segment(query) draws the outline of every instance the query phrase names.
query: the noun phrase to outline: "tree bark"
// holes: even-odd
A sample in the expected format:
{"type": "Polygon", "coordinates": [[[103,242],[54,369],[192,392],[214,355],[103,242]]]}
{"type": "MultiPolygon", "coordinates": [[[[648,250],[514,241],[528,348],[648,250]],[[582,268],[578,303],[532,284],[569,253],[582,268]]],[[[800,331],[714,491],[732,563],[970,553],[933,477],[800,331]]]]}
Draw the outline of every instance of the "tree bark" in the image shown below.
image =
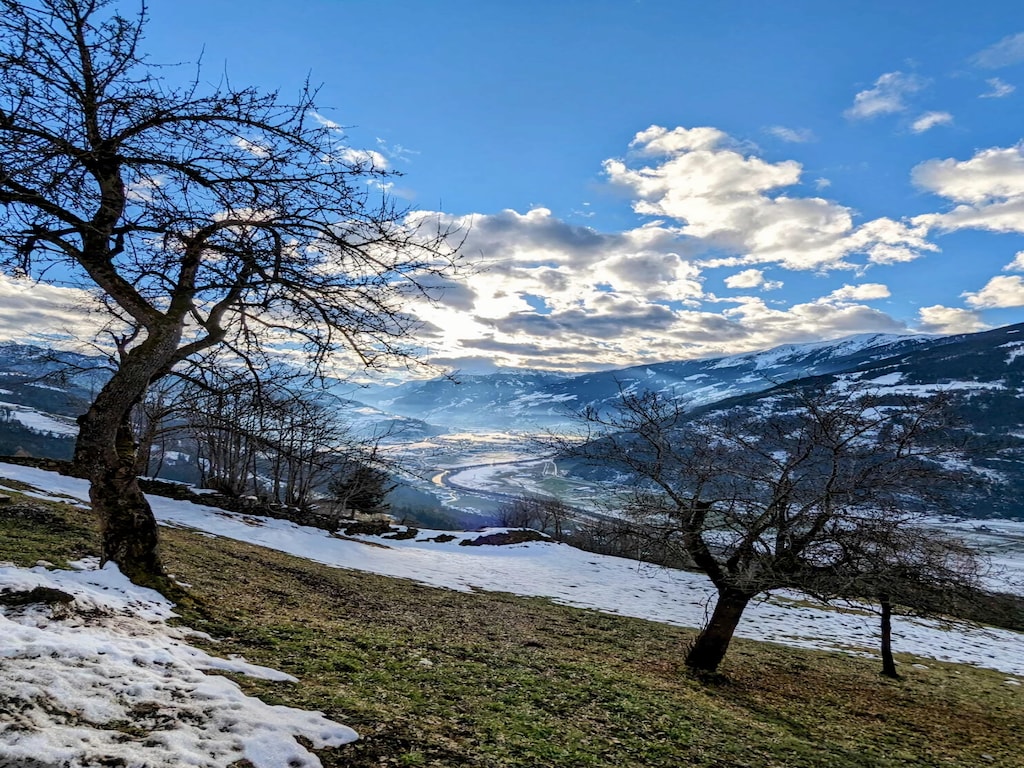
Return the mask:
{"type": "Polygon", "coordinates": [[[888,594],[883,593],[879,595],[881,610],[880,628],[881,632],[882,675],[898,680],[899,678],[892,652],[891,621],[891,602],[888,594]]]}
{"type": "Polygon", "coordinates": [[[687,666],[696,671],[708,673],[714,673],[726,654],[733,635],[743,613],[751,598],[748,594],[735,590],[719,590],[719,596],[710,620],[702,630],[689,650],[685,662],[687,666]]]}
{"type": "Polygon", "coordinates": [[[158,527],[152,511],[137,482],[137,448],[131,421],[132,408],[143,399],[153,377],[164,368],[177,346],[177,333],[172,332],[162,337],[152,336],[127,354],[87,411],[78,418],[79,430],[73,461],[73,473],[89,479],[91,504],[100,521],[101,535],[101,563],[114,562],[128,578],[137,584],[167,591],[170,585],[158,554],[158,527]]]}

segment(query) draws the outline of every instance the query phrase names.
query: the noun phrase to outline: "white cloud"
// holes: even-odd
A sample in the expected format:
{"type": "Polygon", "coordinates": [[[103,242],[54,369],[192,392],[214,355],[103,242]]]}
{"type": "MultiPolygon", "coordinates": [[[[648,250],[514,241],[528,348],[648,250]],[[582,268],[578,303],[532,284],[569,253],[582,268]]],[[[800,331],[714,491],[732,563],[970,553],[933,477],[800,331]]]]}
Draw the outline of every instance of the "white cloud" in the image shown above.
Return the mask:
{"type": "Polygon", "coordinates": [[[746,349],[761,349],[789,342],[807,341],[824,338],[836,338],[852,334],[873,332],[890,333],[907,332],[907,327],[884,313],[863,305],[844,302],[818,301],[794,305],[787,309],[772,309],[759,298],[750,298],[736,307],[722,313],[744,330],[743,345],[746,349]]]}
{"type": "Polygon", "coordinates": [[[715,128],[669,129],[653,126],[634,137],[634,158],[657,157],[656,163],[636,168],[623,159],[608,159],[603,166],[608,179],[634,196],[633,210],[642,215],[671,218],[679,222],[678,233],[692,240],[695,250],[714,255],[705,262],[705,266],[749,266],[776,263],[788,269],[807,270],[851,269],[856,265],[849,258],[861,252],[874,264],[910,260],[935,247],[924,240],[922,229],[883,218],[855,227],[852,210],[823,198],[790,196],[781,190],[799,183],[803,167],[793,159],[772,163],[754,155],[743,155],[734,140],[715,128]]]}
{"type": "Polygon", "coordinates": [[[987,284],[980,290],[976,292],[966,292],[962,294],[970,306],[980,309],[993,308],[1008,308],[1024,306],[1024,278],[1017,275],[1011,276],[998,276],[991,278],[987,284]]]}
{"type": "Polygon", "coordinates": [[[820,191],[829,188],[832,184],[831,180],[823,177],[818,177],[814,182],[815,188],[820,191]]]}
{"type": "Polygon", "coordinates": [[[340,124],[316,111],[310,111],[308,114],[318,123],[322,126],[332,131],[340,133],[344,131],[344,127],[340,124]]]}
{"type": "Polygon", "coordinates": [[[783,281],[771,280],[766,280],[762,270],[754,269],[748,269],[724,278],[724,282],[727,287],[733,289],[741,289],[760,288],[761,291],[771,291],[781,289],[784,285],[783,281]]]}
{"type": "Polygon", "coordinates": [[[953,308],[940,305],[933,305],[919,309],[919,330],[926,333],[945,334],[971,333],[984,330],[988,327],[976,312],[960,308],[953,308]]]}
{"type": "Polygon", "coordinates": [[[653,124],[647,129],[636,134],[629,146],[644,156],[673,155],[682,152],[713,149],[729,141],[729,136],[719,129],[711,127],[699,127],[688,129],[681,126],[671,130],[653,124]]]}
{"type": "Polygon", "coordinates": [[[953,115],[947,112],[935,111],[931,111],[923,114],[916,119],[911,125],[911,131],[919,134],[927,131],[934,127],[941,125],[947,125],[953,123],[953,115]]]}
{"type": "Polygon", "coordinates": [[[811,129],[801,128],[794,129],[782,126],[772,126],[765,129],[765,132],[783,141],[791,143],[804,143],[814,141],[816,137],[811,129]]]}
{"type": "Polygon", "coordinates": [[[406,147],[400,143],[391,144],[385,139],[380,137],[376,137],[376,142],[381,153],[383,153],[386,157],[408,163],[412,163],[412,157],[421,153],[406,147]]]}
{"type": "Polygon", "coordinates": [[[865,253],[871,264],[889,264],[912,261],[926,251],[939,251],[938,247],[927,240],[927,227],[914,222],[898,221],[884,217],[869,221],[859,227],[845,240],[844,245],[848,250],[865,253]]]}
{"type": "Polygon", "coordinates": [[[1017,89],[1014,85],[1004,82],[998,77],[985,80],[989,87],[989,91],[980,94],[979,98],[1003,98],[1013,93],[1017,89]]]}
{"type": "MultiPolygon", "coordinates": [[[[906,332],[908,324],[871,305],[892,298],[883,282],[853,282],[849,276],[871,267],[909,261],[937,248],[928,233],[979,224],[964,217],[984,218],[986,226],[1024,226],[1024,163],[1018,148],[983,150],[967,160],[931,160],[914,169],[914,183],[949,200],[957,207],[908,220],[884,217],[861,221],[854,210],[821,196],[797,194],[804,168],[794,160],[769,160],[717,128],[651,127],[636,134],[625,156],[604,162],[606,178],[631,196],[633,208],[647,223],[625,231],[604,232],[559,218],[547,208],[459,216],[421,211],[412,218],[456,228],[475,267],[465,287],[446,290],[432,306],[413,300],[406,309],[424,321],[423,344],[445,362],[490,357],[500,365],[571,371],[754,350],[780,344],[869,332],[906,332]],[[822,279],[832,270],[845,270],[846,280],[825,282],[818,295],[794,304],[783,293],[770,302],[765,293],[783,285],[767,278],[778,268],[813,271],[822,279]],[[721,298],[705,292],[706,269],[730,267],[723,280],[731,295],[721,298]],[[1015,217],[1009,206],[1022,205],[1015,217]]],[[[984,328],[979,311],[990,306],[1008,306],[1010,285],[995,283],[968,297],[963,309],[936,305],[920,310],[919,325],[924,330],[953,333],[984,328]]]]}
{"type": "Polygon", "coordinates": [[[248,152],[257,157],[264,158],[269,156],[269,152],[266,147],[256,142],[240,137],[235,137],[233,143],[240,148],[248,152]]]}
{"type": "MultiPolygon", "coordinates": [[[[626,232],[604,233],[558,219],[549,209],[537,208],[523,213],[512,210],[463,218],[434,213],[420,215],[440,218],[441,226],[461,225],[467,253],[478,254],[476,269],[470,280],[472,290],[441,297],[437,305],[409,307],[432,328],[427,344],[440,352],[437,359],[456,365],[459,358],[489,355],[501,365],[564,370],[589,370],[597,366],[633,365],[641,362],[750,351],[780,344],[866,332],[902,332],[907,326],[882,312],[858,303],[886,297],[888,289],[875,283],[843,287],[822,298],[787,307],[748,296],[731,297],[726,312],[703,311],[701,305],[716,299],[704,292],[701,259],[709,244],[686,234],[686,226],[675,226],[666,218],[626,232]]],[[[764,268],[748,267],[725,278],[730,287],[771,291],[782,285],[767,279],[764,268]]],[[[764,163],[766,177],[778,171],[764,163]]]]}
{"type": "Polygon", "coordinates": [[[376,150],[368,150],[349,147],[344,147],[335,151],[334,157],[350,165],[366,165],[375,170],[384,170],[388,168],[389,162],[385,156],[376,150]]]}
{"type": "Polygon", "coordinates": [[[1024,32],[1007,36],[976,54],[971,59],[976,66],[992,69],[1006,67],[1024,61],[1024,32]]]}
{"type": "Polygon", "coordinates": [[[763,270],[753,269],[748,269],[724,278],[724,282],[727,287],[734,289],[754,288],[763,285],[765,281],[763,270]]]}
{"type": "Polygon", "coordinates": [[[970,160],[960,161],[950,158],[942,160],[930,160],[917,165],[912,171],[912,180],[918,187],[958,202],[981,204],[1024,197],[1024,144],[1008,148],[992,148],[979,151],[970,160]]]}
{"type": "Polygon", "coordinates": [[[851,119],[870,119],[881,115],[900,112],[907,108],[904,100],[906,96],[921,89],[925,83],[916,76],[895,71],[881,75],[875,82],[873,88],[858,92],[855,96],[853,105],[844,112],[845,116],[851,119]]]}
{"type": "Polygon", "coordinates": [[[1024,144],[1008,148],[993,148],[982,150],[966,161],[951,159],[925,161],[912,170],[912,181],[922,189],[939,195],[959,204],[947,212],[921,215],[911,220],[912,225],[943,231],[952,231],[964,229],[978,229],[996,232],[1024,232],[1024,144]]]}
{"type": "Polygon", "coordinates": [[[887,286],[877,283],[865,283],[856,285],[845,284],[840,288],[833,291],[819,301],[830,303],[844,304],[859,301],[865,301],[881,299],[890,297],[891,293],[887,286]]]}
{"type": "Polygon", "coordinates": [[[1024,251],[1020,251],[1015,254],[1014,260],[1003,268],[1003,271],[1024,272],[1024,251]]]}

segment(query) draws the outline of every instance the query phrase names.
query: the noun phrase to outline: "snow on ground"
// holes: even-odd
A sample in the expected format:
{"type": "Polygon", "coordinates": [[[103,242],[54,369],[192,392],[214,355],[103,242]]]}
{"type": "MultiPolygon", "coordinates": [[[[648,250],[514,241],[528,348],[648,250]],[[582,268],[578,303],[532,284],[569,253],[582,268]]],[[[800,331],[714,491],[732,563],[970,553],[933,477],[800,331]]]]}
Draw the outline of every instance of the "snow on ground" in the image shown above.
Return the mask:
{"type": "Polygon", "coordinates": [[[1024,520],[966,520],[951,518],[932,518],[925,521],[925,525],[964,540],[987,554],[993,571],[985,577],[990,589],[1024,595],[1024,520]]]}
{"type": "Polygon", "coordinates": [[[222,768],[247,758],[255,768],[314,768],[322,763],[295,739],[304,736],[316,748],[339,746],[357,739],[355,731],[326,719],[321,713],[268,705],[243,693],[236,683],[220,675],[205,675],[204,670],[228,671],[271,680],[296,682],[292,676],[236,658],[220,659],[187,644],[186,637],[200,633],[164,624],[173,614],[170,603],[157,593],[131,584],[112,564],[99,570],[95,561],[81,561],[70,571],[0,565],[0,592],[51,588],[75,597],[71,604],[0,606],[0,674],[3,715],[0,725],[0,762],[5,766],[45,766],[144,765],[148,768],[222,768]]]}
{"type": "MultiPolygon", "coordinates": [[[[232,514],[222,510],[151,495],[154,512],[162,524],[182,526],[259,545],[334,566],[411,579],[421,583],[463,591],[484,590],[548,597],[564,604],[689,627],[698,627],[705,621],[712,592],[704,576],[581,551],[559,543],[536,543],[512,546],[465,547],[457,542],[479,534],[459,534],[451,543],[429,541],[441,532],[421,532],[415,540],[372,540],[388,547],[366,546],[362,541],[333,537],[319,529],[304,527],[285,521],[232,514]]],[[[741,636],[799,647],[872,653],[878,647],[877,617],[864,611],[841,612],[820,607],[798,595],[781,592],[748,608],[737,632],[741,636]]],[[[1024,677],[1024,634],[999,629],[899,617],[894,624],[895,651],[938,660],[971,664],[1024,677]]],[[[0,464],[0,477],[17,479],[49,492],[80,498],[87,496],[86,482],[26,467],[0,464]]]]}
{"type": "Polygon", "coordinates": [[[13,403],[0,402],[0,411],[9,413],[9,418],[20,423],[24,426],[41,433],[53,433],[51,434],[73,436],[78,434],[78,427],[69,420],[63,421],[32,408],[13,403]]]}

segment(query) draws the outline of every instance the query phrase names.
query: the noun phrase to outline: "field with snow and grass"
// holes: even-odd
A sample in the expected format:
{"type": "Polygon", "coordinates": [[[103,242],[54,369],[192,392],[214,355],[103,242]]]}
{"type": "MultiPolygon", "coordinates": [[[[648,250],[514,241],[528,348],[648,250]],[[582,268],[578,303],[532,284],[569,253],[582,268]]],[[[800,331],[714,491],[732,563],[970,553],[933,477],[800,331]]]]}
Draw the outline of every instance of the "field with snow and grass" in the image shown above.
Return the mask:
{"type": "Polygon", "coordinates": [[[895,643],[903,679],[895,682],[878,675],[874,616],[868,610],[834,611],[792,595],[778,594],[750,608],[725,663],[726,683],[699,680],[685,673],[680,656],[705,614],[709,592],[701,577],[541,542],[504,546],[463,546],[482,534],[419,531],[405,539],[346,535],[150,496],[163,530],[165,562],[190,591],[179,606],[125,581],[113,567],[97,568],[95,530],[82,480],[0,463],[0,488],[17,502],[0,506],[0,561],[0,618],[0,767],[9,768],[90,768],[94,766],[316,767],[453,766],[773,766],[795,768],[925,765],[1014,766],[1024,746],[1018,723],[1024,714],[1024,635],[987,628],[898,619],[895,643]]]}
{"type": "MultiPolygon", "coordinates": [[[[434,541],[442,532],[421,531],[417,537],[405,540],[339,539],[322,530],[284,521],[239,514],[153,495],[149,500],[159,521],[164,525],[181,526],[282,551],[329,565],[414,580],[432,586],[465,591],[488,590],[551,598],[564,604],[688,627],[698,627],[704,622],[713,592],[707,579],[700,575],[577,550],[563,544],[539,542],[504,547],[464,547],[459,542],[478,533],[457,534],[451,541],[434,541]]],[[[779,592],[747,609],[737,635],[799,647],[871,653],[878,645],[876,617],[862,608],[844,612],[812,603],[799,595],[779,592]]],[[[897,621],[893,645],[901,652],[938,660],[965,663],[999,670],[1024,678],[1024,635],[1010,631],[908,617],[897,621]]],[[[41,496],[87,499],[86,482],[31,468],[0,465],[0,487],[6,477],[32,485],[41,496]]]]}

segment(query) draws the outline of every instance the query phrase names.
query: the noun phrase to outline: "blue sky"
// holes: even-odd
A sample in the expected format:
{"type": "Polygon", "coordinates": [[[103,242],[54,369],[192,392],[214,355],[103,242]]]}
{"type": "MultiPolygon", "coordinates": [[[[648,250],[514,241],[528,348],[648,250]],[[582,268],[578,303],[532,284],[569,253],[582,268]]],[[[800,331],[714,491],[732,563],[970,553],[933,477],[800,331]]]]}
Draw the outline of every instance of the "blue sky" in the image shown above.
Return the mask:
{"type": "Polygon", "coordinates": [[[733,352],[865,332],[964,332],[1024,320],[1024,9],[1017,2],[690,2],[666,0],[551,2],[348,0],[178,0],[152,3],[146,46],[154,62],[194,61],[202,52],[205,77],[294,93],[307,76],[321,85],[322,113],[347,127],[350,145],[378,152],[390,168],[404,173],[392,190],[410,205],[462,225],[478,272],[431,307],[414,307],[424,320],[423,344],[435,361],[469,370],[497,365],[579,370],[733,352]]]}

